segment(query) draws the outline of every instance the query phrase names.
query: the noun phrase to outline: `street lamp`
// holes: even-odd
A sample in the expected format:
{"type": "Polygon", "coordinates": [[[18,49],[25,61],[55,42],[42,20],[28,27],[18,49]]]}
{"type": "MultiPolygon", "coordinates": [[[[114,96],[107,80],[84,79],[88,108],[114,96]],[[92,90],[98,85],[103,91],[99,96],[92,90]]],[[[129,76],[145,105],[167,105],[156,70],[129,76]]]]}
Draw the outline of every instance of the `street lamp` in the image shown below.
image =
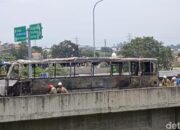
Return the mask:
{"type": "Polygon", "coordinates": [[[98,4],[99,3],[103,1],[104,0],[100,0],[96,2],[93,8],[93,46],[94,56],[95,58],[95,8],[98,4]]]}

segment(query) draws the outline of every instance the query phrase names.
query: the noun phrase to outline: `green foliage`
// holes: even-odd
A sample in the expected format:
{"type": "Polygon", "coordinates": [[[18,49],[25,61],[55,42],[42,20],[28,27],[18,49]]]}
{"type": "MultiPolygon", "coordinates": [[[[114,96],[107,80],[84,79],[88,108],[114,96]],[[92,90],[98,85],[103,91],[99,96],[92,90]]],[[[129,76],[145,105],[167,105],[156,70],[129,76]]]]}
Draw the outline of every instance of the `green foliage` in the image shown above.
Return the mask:
{"type": "Polygon", "coordinates": [[[20,48],[19,49],[15,49],[15,48],[11,50],[13,52],[11,52],[14,57],[15,55],[16,59],[27,59],[28,55],[28,48],[25,43],[20,43],[19,46],[20,44],[20,48]]]}
{"type": "Polygon", "coordinates": [[[58,44],[60,45],[54,45],[51,47],[52,55],[53,58],[58,58],[73,57],[78,57],[79,55],[79,49],[78,45],[75,44],[70,41],[66,40],[60,43],[58,44]]]}
{"type": "Polygon", "coordinates": [[[15,57],[11,54],[6,52],[5,54],[5,52],[2,54],[0,54],[0,75],[6,75],[7,72],[6,67],[1,64],[5,61],[7,62],[10,61],[14,61],[15,59],[15,57]]]}
{"type": "MultiPolygon", "coordinates": [[[[62,76],[67,74],[67,73],[64,68],[60,65],[56,64],[56,76],[62,76]]],[[[49,66],[46,70],[45,72],[47,72],[51,75],[49,76],[54,76],[54,66],[49,66]]]]}
{"type": "MultiPolygon", "coordinates": [[[[101,50],[96,50],[95,53],[95,57],[102,57],[106,56],[107,57],[111,56],[112,52],[112,49],[108,47],[107,48],[103,48],[102,46],[101,50]]],[[[89,57],[93,57],[94,56],[94,52],[92,47],[86,46],[87,47],[80,48],[80,56],[81,56],[84,57],[82,56],[89,57]]]]}
{"type": "Polygon", "coordinates": [[[42,47],[34,46],[32,48],[32,52],[35,52],[42,53],[43,51],[42,47]]]}
{"type": "MultiPolygon", "coordinates": [[[[41,66],[36,66],[35,69],[35,77],[40,77],[40,75],[44,73],[48,73],[49,75],[49,77],[54,77],[54,66],[50,65],[45,67],[41,66]]],[[[58,65],[57,64],[56,71],[56,76],[61,76],[67,74],[67,73],[62,66],[58,65]]],[[[28,66],[26,66],[20,69],[23,69],[21,71],[21,75],[23,78],[27,78],[28,76],[28,66]]],[[[34,74],[33,72],[33,76],[34,78],[34,74]]],[[[34,67],[33,70],[34,72],[34,67]]]]}
{"type": "MultiPolygon", "coordinates": [[[[27,43],[20,43],[19,45],[20,47],[16,49],[17,48],[14,48],[10,50],[10,54],[14,56],[15,58],[13,59],[27,59],[28,57],[28,48],[26,44],[27,43]]],[[[35,52],[42,53],[43,51],[41,47],[33,46],[32,48],[32,52],[35,52]]]]}
{"type": "Polygon", "coordinates": [[[100,56],[103,57],[111,57],[111,56],[113,52],[112,48],[108,47],[102,47],[101,50],[100,56]]]}
{"type": "Polygon", "coordinates": [[[86,57],[93,57],[93,48],[86,46],[88,47],[80,48],[80,56],[83,57],[83,56],[86,57]]]}
{"type": "Polygon", "coordinates": [[[15,60],[15,58],[12,54],[6,53],[4,53],[0,55],[0,63],[2,63],[4,61],[11,61],[15,60]]]}
{"type": "Polygon", "coordinates": [[[121,50],[120,54],[121,54],[125,57],[137,57],[152,58],[156,58],[158,59],[159,67],[162,69],[170,69],[172,65],[173,59],[173,55],[171,49],[168,47],[163,46],[163,43],[156,40],[152,37],[144,37],[142,38],[138,37],[134,39],[132,39],[130,43],[124,43],[124,44],[121,50]]]}
{"type": "MultiPolygon", "coordinates": [[[[46,69],[45,69],[41,67],[36,67],[35,70],[35,77],[39,77],[40,75],[41,74],[46,72],[46,69]]],[[[28,76],[28,66],[24,66],[26,67],[21,68],[21,75],[23,78],[27,78],[28,76]]],[[[34,78],[34,74],[33,72],[33,76],[34,78]]],[[[34,72],[34,67],[33,70],[34,72]]]]}
{"type": "Polygon", "coordinates": [[[100,50],[101,51],[95,51],[99,53],[97,57],[99,56],[100,57],[111,57],[112,53],[113,52],[104,52],[100,50]]]}
{"type": "Polygon", "coordinates": [[[43,59],[47,59],[49,54],[48,53],[47,49],[46,51],[45,49],[42,53],[43,57],[43,59]]]}
{"type": "MultiPolygon", "coordinates": [[[[39,77],[40,75],[41,74],[46,72],[46,69],[45,69],[41,67],[37,67],[35,68],[36,70],[35,69],[36,73],[35,77],[39,77]]],[[[33,74],[33,76],[34,76],[34,75],[33,74]]]]}
{"type": "Polygon", "coordinates": [[[21,70],[21,77],[26,78],[28,77],[28,66],[25,66],[20,68],[21,70]]]}
{"type": "Polygon", "coordinates": [[[95,54],[96,57],[100,57],[100,53],[96,51],[95,54]]]}
{"type": "Polygon", "coordinates": [[[101,51],[103,52],[107,52],[112,53],[113,52],[112,48],[108,47],[101,47],[101,51]]]}

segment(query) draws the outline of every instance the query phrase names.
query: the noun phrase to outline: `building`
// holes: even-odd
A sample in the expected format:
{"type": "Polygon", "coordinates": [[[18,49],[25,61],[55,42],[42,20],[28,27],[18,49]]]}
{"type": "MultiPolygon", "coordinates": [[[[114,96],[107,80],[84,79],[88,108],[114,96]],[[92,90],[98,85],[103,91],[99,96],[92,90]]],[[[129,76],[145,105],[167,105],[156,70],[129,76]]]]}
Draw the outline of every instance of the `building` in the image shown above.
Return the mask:
{"type": "Polygon", "coordinates": [[[32,59],[35,60],[39,60],[43,58],[42,54],[37,52],[33,52],[35,53],[32,53],[32,59]]]}

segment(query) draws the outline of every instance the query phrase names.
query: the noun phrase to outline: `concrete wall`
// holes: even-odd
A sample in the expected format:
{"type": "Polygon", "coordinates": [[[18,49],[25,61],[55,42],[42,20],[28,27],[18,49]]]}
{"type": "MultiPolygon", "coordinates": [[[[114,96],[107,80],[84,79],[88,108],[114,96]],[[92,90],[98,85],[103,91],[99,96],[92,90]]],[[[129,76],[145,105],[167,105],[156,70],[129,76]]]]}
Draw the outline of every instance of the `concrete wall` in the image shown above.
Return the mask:
{"type": "Polygon", "coordinates": [[[180,108],[167,108],[169,109],[164,109],[146,110],[142,111],[126,112],[117,113],[99,114],[93,115],[79,116],[65,117],[48,119],[38,120],[24,121],[18,122],[0,123],[0,130],[167,130],[166,126],[169,122],[176,123],[174,122],[179,122],[180,112],[180,108]]]}
{"type": "Polygon", "coordinates": [[[12,97],[0,98],[0,122],[18,121],[27,120],[42,119],[49,118],[62,117],[82,115],[97,114],[101,113],[118,112],[122,112],[142,110],[173,107],[180,106],[180,88],[150,88],[134,89],[114,91],[89,92],[85,93],[74,93],[62,95],[48,95],[20,97],[12,97]]]}

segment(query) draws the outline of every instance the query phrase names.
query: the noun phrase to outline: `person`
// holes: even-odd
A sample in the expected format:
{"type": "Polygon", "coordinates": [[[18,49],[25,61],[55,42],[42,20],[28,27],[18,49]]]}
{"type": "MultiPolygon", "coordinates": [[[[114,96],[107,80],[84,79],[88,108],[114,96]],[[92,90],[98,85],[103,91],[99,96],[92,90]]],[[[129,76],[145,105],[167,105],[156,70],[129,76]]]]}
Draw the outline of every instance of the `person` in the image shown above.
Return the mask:
{"type": "Polygon", "coordinates": [[[176,82],[176,77],[172,77],[171,82],[171,86],[176,87],[177,83],[176,82]]]}
{"type": "Polygon", "coordinates": [[[69,93],[67,89],[65,88],[61,82],[59,82],[58,85],[57,89],[57,93],[69,93]]]}
{"type": "Polygon", "coordinates": [[[162,82],[162,86],[163,86],[167,87],[171,85],[171,83],[169,79],[168,79],[166,75],[164,75],[163,78],[162,82]]]}
{"type": "Polygon", "coordinates": [[[179,88],[180,84],[180,78],[178,76],[176,79],[176,84],[179,88]]]}
{"type": "Polygon", "coordinates": [[[56,88],[52,85],[50,83],[48,86],[48,90],[50,94],[56,94],[57,92],[56,88]]]}

